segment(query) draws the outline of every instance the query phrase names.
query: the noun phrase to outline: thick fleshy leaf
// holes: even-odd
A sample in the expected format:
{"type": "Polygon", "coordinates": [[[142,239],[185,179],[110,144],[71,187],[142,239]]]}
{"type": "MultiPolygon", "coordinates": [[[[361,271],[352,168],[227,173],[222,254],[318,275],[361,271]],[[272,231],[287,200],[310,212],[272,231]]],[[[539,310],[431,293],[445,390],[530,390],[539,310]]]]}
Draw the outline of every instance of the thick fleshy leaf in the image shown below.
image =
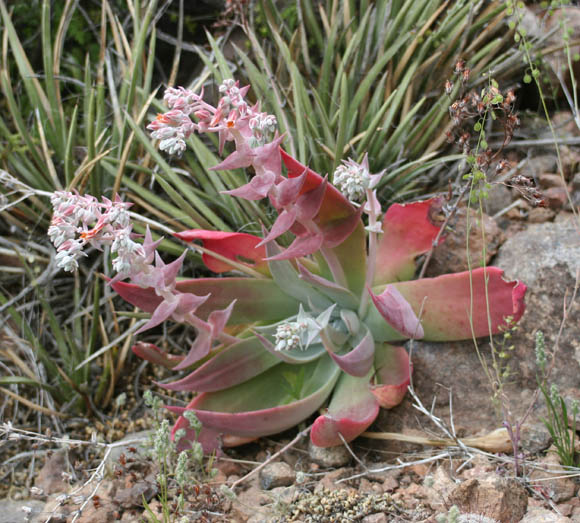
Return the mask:
{"type": "Polygon", "coordinates": [[[385,289],[380,295],[375,295],[369,288],[369,293],[372,301],[378,311],[388,324],[407,338],[419,339],[423,337],[424,332],[419,320],[410,305],[396,288],[392,285],[387,285],[385,289]]]}
{"type": "MultiPolygon", "coordinates": [[[[326,246],[332,249],[338,258],[344,272],[349,289],[353,291],[355,295],[359,295],[364,287],[366,271],[366,236],[360,216],[360,210],[355,208],[334,186],[328,183],[319,212],[314,221],[322,230],[325,238],[326,246]]],[[[303,194],[322,184],[324,179],[318,174],[303,165],[281,149],[282,159],[287,169],[289,178],[300,176],[306,171],[307,176],[302,189],[303,194]]],[[[326,273],[325,277],[330,278],[330,274],[326,273]]]]}
{"type": "MultiPolygon", "coordinates": [[[[264,260],[266,255],[264,247],[256,247],[262,240],[262,238],[252,235],[244,233],[235,233],[197,229],[193,229],[174,234],[176,237],[187,242],[192,242],[196,240],[201,240],[204,247],[224,257],[251,268],[264,274],[269,274],[267,264],[264,260]]],[[[210,270],[216,273],[228,272],[233,270],[232,266],[208,254],[204,253],[202,256],[203,261],[210,270]]]]}
{"type": "Polygon", "coordinates": [[[302,222],[311,220],[317,216],[319,212],[324,199],[328,184],[327,177],[324,177],[322,181],[318,186],[307,192],[302,194],[296,201],[296,207],[298,212],[298,216],[302,222]]]}
{"type": "Polygon", "coordinates": [[[272,172],[268,172],[262,175],[257,175],[252,178],[250,182],[235,189],[226,191],[222,191],[223,194],[227,194],[249,200],[259,200],[266,197],[276,180],[276,175],[272,172]]]}
{"type": "Polygon", "coordinates": [[[163,282],[166,286],[170,286],[177,276],[181,270],[187,251],[186,249],[178,258],[169,264],[165,264],[156,250],[155,255],[155,263],[156,269],[160,270],[163,276],[163,282]]]}
{"type": "MultiPolygon", "coordinates": [[[[226,308],[234,298],[237,300],[229,320],[229,325],[247,324],[257,322],[275,322],[296,314],[299,306],[299,302],[283,292],[273,280],[236,277],[234,278],[203,278],[182,280],[177,282],[176,289],[181,292],[199,295],[209,294],[209,298],[196,311],[196,316],[206,320],[213,310],[226,308]]],[[[143,288],[136,285],[124,282],[117,282],[111,285],[115,291],[128,302],[151,314],[162,300],[151,288],[143,288]]],[[[278,263],[290,263],[288,262],[274,262],[278,263]]],[[[297,274],[295,278],[299,281],[297,274]]]]}
{"type": "Polygon", "coordinates": [[[278,260],[277,257],[281,251],[280,247],[273,241],[266,244],[266,252],[269,260],[269,268],[273,278],[279,288],[287,294],[303,304],[307,304],[310,302],[317,308],[321,310],[326,309],[332,304],[330,300],[318,292],[310,285],[301,279],[291,262],[285,259],[278,260]]]}
{"type": "Polygon", "coordinates": [[[363,211],[361,207],[351,216],[342,220],[337,224],[332,223],[326,226],[323,231],[325,245],[331,248],[334,248],[339,246],[354,233],[357,228],[362,228],[361,216],[363,211]]]}
{"type": "Polygon", "coordinates": [[[324,356],[316,361],[299,366],[282,363],[252,379],[234,387],[222,391],[199,394],[187,407],[167,407],[173,412],[182,415],[185,410],[193,410],[204,426],[215,431],[242,437],[257,437],[274,434],[295,426],[316,411],[326,399],[332,390],[340,372],[330,358],[324,356]],[[297,398],[290,391],[292,386],[291,381],[303,384],[297,398]]]}
{"type": "MultiPolygon", "coordinates": [[[[355,211],[354,206],[333,186],[329,184],[326,189],[323,202],[319,212],[318,219],[320,225],[324,225],[329,222],[342,219],[352,215],[355,211]]],[[[282,159],[288,172],[288,177],[293,178],[301,176],[306,172],[307,176],[301,191],[302,195],[319,186],[323,182],[323,178],[318,174],[305,166],[281,149],[282,159]]]]}
{"type": "Polygon", "coordinates": [[[187,376],[177,381],[167,384],[161,384],[162,387],[171,390],[205,392],[213,392],[237,385],[256,376],[278,364],[280,360],[265,350],[262,344],[257,338],[253,337],[230,346],[214,356],[187,376]]]}
{"type": "Polygon", "coordinates": [[[211,170],[229,170],[250,167],[255,156],[253,149],[248,144],[241,144],[236,151],[233,152],[229,155],[221,162],[209,169],[211,170]]]}
{"type": "Polygon", "coordinates": [[[412,368],[407,351],[402,347],[383,343],[377,345],[375,351],[375,372],[370,389],[373,394],[382,408],[390,409],[396,406],[401,402],[405,395],[410,381],[410,374],[412,368]]]}
{"type": "Polygon", "coordinates": [[[178,303],[178,299],[175,299],[171,301],[162,300],[153,312],[151,317],[148,322],[135,332],[139,334],[156,326],[169,319],[177,307],[178,303]]]}
{"type": "Polygon", "coordinates": [[[305,266],[298,262],[299,276],[300,278],[319,290],[319,291],[344,308],[351,309],[357,309],[357,299],[351,291],[339,285],[334,282],[320,276],[314,274],[308,270],[305,266]]]}
{"type": "Polygon", "coordinates": [[[284,250],[273,256],[269,256],[266,260],[269,262],[279,260],[288,260],[303,257],[314,253],[318,251],[322,245],[323,241],[323,236],[316,233],[311,233],[304,236],[296,237],[290,246],[284,250]]]}
{"type": "Polygon", "coordinates": [[[377,417],[379,410],[379,404],[369,389],[370,373],[363,377],[354,377],[347,374],[342,374],[336,387],[326,413],[316,419],[311,430],[311,440],[316,446],[323,447],[337,446],[342,444],[339,434],[348,442],[354,439],[368,428],[377,417]]]}
{"type": "Polygon", "coordinates": [[[180,370],[189,367],[205,357],[210,353],[213,340],[210,327],[207,329],[198,329],[196,337],[192,344],[188,353],[182,361],[175,368],[175,370],[180,370]]]}
{"type": "Polygon", "coordinates": [[[405,204],[392,204],[385,214],[382,227],[383,233],[378,244],[374,285],[408,280],[412,278],[416,270],[415,259],[418,255],[428,252],[432,247],[440,227],[433,219],[433,215],[437,212],[441,203],[440,197],[427,200],[405,204]]]}
{"type": "Polygon", "coordinates": [[[169,354],[153,344],[139,341],[139,342],[132,346],[132,351],[139,357],[154,364],[160,365],[169,369],[173,368],[183,360],[183,356],[180,356],[169,354]]]}
{"type": "Polygon", "coordinates": [[[283,210],[279,215],[268,234],[264,238],[258,245],[259,247],[275,239],[289,230],[292,226],[296,220],[296,212],[295,208],[290,210],[283,210]]]}
{"type": "Polygon", "coordinates": [[[307,169],[302,174],[293,178],[287,178],[277,184],[270,195],[274,206],[279,209],[284,208],[291,203],[294,203],[297,199],[301,191],[307,176],[307,169]]]}
{"type": "Polygon", "coordinates": [[[253,149],[254,155],[253,164],[255,168],[273,172],[281,176],[281,166],[280,145],[285,138],[285,134],[278,136],[276,132],[275,138],[271,142],[253,149]]]}
{"type": "Polygon", "coordinates": [[[339,355],[335,353],[329,343],[323,339],[323,343],[328,353],[338,366],[345,372],[353,376],[359,377],[366,376],[373,365],[375,346],[371,333],[368,330],[366,333],[354,348],[344,355],[339,355]]]}
{"type": "MultiPolygon", "coordinates": [[[[424,331],[424,341],[450,341],[485,336],[498,333],[500,326],[505,325],[505,318],[510,316],[517,322],[525,310],[524,298],[527,286],[519,281],[505,281],[502,276],[504,271],[496,267],[474,269],[471,276],[473,295],[473,309],[471,313],[471,299],[470,272],[464,272],[393,284],[411,306],[417,316],[421,316],[421,321],[424,331]],[[489,320],[486,302],[486,278],[487,280],[487,294],[489,298],[489,320]]],[[[371,307],[365,321],[377,341],[392,341],[404,339],[402,335],[386,324],[376,308],[371,307]]],[[[385,285],[373,288],[373,293],[380,294],[385,290],[385,285]]]]}

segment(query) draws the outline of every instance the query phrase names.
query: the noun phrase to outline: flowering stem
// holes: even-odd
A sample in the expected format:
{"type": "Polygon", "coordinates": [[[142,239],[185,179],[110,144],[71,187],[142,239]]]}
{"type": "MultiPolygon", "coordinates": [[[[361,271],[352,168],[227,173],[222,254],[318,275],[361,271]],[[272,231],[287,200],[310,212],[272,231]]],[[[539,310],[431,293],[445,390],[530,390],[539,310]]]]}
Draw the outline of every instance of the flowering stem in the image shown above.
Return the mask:
{"type": "Polygon", "coordinates": [[[376,231],[377,223],[377,216],[380,209],[376,209],[375,201],[371,189],[366,189],[367,200],[369,207],[369,249],[367,270],[365,279],[365,283],[360,302],[358,314],[361,319],[366,315],[369,303],[369,289],[374,279],[376,267],[377,235],[376,231]]]}

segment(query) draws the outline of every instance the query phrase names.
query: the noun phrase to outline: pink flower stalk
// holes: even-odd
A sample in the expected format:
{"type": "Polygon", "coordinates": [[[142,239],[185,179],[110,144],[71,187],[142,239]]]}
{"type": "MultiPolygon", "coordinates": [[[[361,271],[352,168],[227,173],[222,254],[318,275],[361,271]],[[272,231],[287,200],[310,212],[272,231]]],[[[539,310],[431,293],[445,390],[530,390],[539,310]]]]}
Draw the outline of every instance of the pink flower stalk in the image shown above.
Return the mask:
{"type": "Polygon", "coordinates": [[[163,98],[171,110],[166,113],[160,114],[147,128],[152,131],[152,138],[160,140],[159,148],[171,154],[180,154],[186,149],[185,140],[194,132],[218,132],[220,141],[220,154],[227,141],[235,141],[239,150],[246,144],[250,149],[265,145],[269,135],[273,134],[276,126],[276,117],[259,111],[257,105],[251,107],[244,98],[250,86],[240,88],[238,83],[228,78],[220,85],[219,92],[223,94],[215,108],[203,100],[203,91],[199,94],[183,87],[167,89],[163,98]],[[196,124],[189,116],[193,114],[196,119],[196,124]]]}
{"type": "Polygon", "coordinates": [[[103,198],[101,204],[95,197],[88,195],[84,196],[66,191],[57,191],[51,198],[54,212],[48,232],[49,238],[57,249],[57,266],[71,273],[78,268],[78,258],[86,255],[83,250],[87,244],[100,250],[106,245],[110,245],[112,252],[117,254],[112,263],[116,271],[122,274],[127,274],[136,267],[141,267],[145,262],[145,253],[142,247],[133,240],[132,228],[127,211],[131,204],[123,202],[118,197],[113,201],[103,198]]]}

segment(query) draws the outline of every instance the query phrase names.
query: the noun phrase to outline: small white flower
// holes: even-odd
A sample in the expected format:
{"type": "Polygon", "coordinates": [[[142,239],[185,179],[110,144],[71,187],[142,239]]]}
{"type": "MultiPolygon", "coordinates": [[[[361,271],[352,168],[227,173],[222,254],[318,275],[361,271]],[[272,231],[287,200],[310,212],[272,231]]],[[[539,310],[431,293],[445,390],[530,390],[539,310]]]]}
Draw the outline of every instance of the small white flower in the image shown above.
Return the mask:
{"type": "Polygon", "coordinates": [[[366,190],[370,187],[371,178],[367,168],[349,159],[348,161],[343,161],[343,165],[338,166],[334,173],[333,180],[334,185],[351,201],[360,201],[364,199],[366,194],[366,190]]]}
{"type": "Polygon", "coordinates": [[[287,350],[291,350],[297,347],[304,348],[301,339],[301,335],[305,330],[307,326],[305,322],[288,322],[278,326],[275,335],[275,339],[276,343],[275,348],[276,351],[287,350]]]}

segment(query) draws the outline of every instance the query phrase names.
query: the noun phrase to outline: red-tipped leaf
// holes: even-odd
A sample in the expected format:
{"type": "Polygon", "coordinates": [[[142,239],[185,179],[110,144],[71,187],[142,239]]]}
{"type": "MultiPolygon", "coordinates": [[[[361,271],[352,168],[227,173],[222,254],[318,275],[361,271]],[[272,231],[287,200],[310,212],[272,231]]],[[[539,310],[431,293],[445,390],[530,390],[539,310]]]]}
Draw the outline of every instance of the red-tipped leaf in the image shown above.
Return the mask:
{"type": "Polygon", "coordinates": [[[296,425],[307,418],[319,408],[331,392],[340,371],[328,357],[322,357],[315,361],[299,366],[281,363],[256,377],[239,385],[220,391],[199,394],[187,407],[167,407],[173,412],[182,415],[185,410],[193,410],[204,426],[219,433],[224,433],[244,437],[258,437],[278,433],[296,425]],[[303,381],[299,397],[294,397],[284,385],[292,374],[296,376],[298,372],[303,372],[303,381]]]}
{"type": "Polygon", "coordinates": [[[318,447],[328,447],[341,445],[342,441],[339,434],[348,442],[353,440],[368,428],[377,417],[379,410],[379,404],[369,389],[369,375],[362,377],[354,377],[347,374],[342,374],[336,387],[326,413],[316,419],[311,430],[311,440],[318,447]]]}
{"type": "MultiPolygon", "coordinates": [[[[174,234],[176,237],[187,242],[192,242],[196,240],[201,240],[204,247],[224,257],[251,268],[264,274],[269,274],[267,264],[264,260],[265,256],[265,251],[264,247],[256,247],[262,240],[262,238],[252,235],[244,233],[235,233],[197,229],[193,229],[174,234]]],[[[207,267],[215,273],[221,273],[233,270],[232,266],[225,262],[213,257],[209,254],[203,253],[202,258],[207,267]]]]}
{"type": "Polygon", "coordinates": [[[265,350],[260,341],[253,337],[230,346],[214,356],[187,376],[177,381],[167,384],[160,385],[169,390],[183,391],[212,392],[235,386],[256,376],[278,364],[280,360],[265,350]]]}
{"type": "Polygon", "coordinates": [[[410,375],[412,368],[407,352],[403,347],[391,345],[384,343],[376,345],[375,362],[375,372],[370,389],[373,394],[382,408],[390,409],[396,406],[403,400],[410,382],[410,375]]]}
{"type": "Polygon", "coordinates": [[[358,377],[366,376],[373,365],[375,348],[374,341],[371,334],[368,331],[354,348],[344,355],[339,355],[334,352],[328,340],[322,337],[324,346],[328,353],[338,366],[345,372],[353,376],[358,377]]]}
{"type": "Polygon", "coordinates": [[[392,285],[387,285],[384,291],[379,295],[374,294],[369,288],[369,294],[374,305],[378,311],[388,324],[407,338],[418,339],[422,338],[424,334],[421,324],[410,305],[396,288],[392,285]]]}
{"type": "MultiPolygon", "coordinates": [[[[509,315],[517,323],[525,309],[524,299],[527,286],[519,281],[507,281],[503,279],[503,271],[497,267],[477,268],[472,273],[464,272],[393,284],[411,306],[418,317],[423,303],[421,321],[424,331],[424,341],[447,341],[467,339],[498,333],[509,315]],[[489,299],[489,315],[486,297],[486,279],[487,281],[487,295],[489,299]],[[472,292],[473,290],[473,309],[471,310],[472,292]]],[[[386,324],[376,308],[370,308],[365,321],[377,341],[392,341],[404,339],[402,335],[386,324]]],[[[376,294],[382,293],[386,286],[380,286],[373,289],[376,294]]]]}
{"type": "Polygon", "coordinates": [[[412,278],[416,270],[415,259],[418,255],[428,252],[432,247],[440,227],[434,220],[433,216],[438,210],[441,203],[440,197],[427,200],[405,204],[392,204],[385,214],[382,225],[383,233],[380,237],[377,253],[376,270],[374,285],[407,280],[412,278]]]}

